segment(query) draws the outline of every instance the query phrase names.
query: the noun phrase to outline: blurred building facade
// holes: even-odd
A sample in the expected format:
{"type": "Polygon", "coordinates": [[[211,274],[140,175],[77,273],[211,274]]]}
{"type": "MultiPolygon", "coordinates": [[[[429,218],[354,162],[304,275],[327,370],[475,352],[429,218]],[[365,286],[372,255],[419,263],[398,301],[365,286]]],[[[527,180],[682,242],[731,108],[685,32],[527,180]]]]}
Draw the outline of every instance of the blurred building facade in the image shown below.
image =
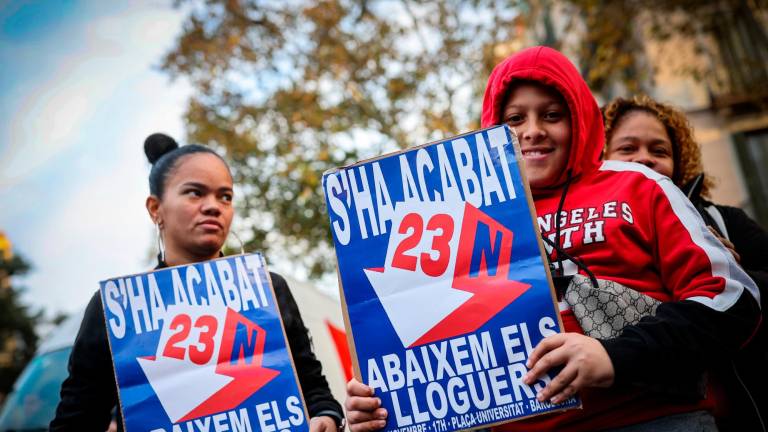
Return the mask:
{"type": "Polygon", "coordinates": [[[713,201],[743,208],[764,226],[768,226],[768,10],[751,2],[705,2],[701,7],[714,18],[707,21],[711,26],[707,36],[714,55],[708,56],[696,52],[695,44],[683,37],[673,38],[661,44],[650,42],[645,44],[647,57],[657,70],[653,80],[652,97],[684,108],[695,130],[695,135],[702,148],[703,161],[706,172],[712,174],[717,182],[712,194],[713,201]],[[711,75],[696,79],[676,73],[684,62],[708,62],[711,75]]]}
{"type": "MultiPolygon", "coordinates": [[[[681,108],[688,116],[702,150],[704,169],[717,182],[710,199],[717,203],[741,207],[764,227],[768,228],[768,2],[761,0],[694,2],[696,28],[684,34],[674,34],[663,40],[653,36],[652,26],[659,25],[643,14],[627,21],[626,25],[633,27],[633,45],[639,48],[633,54],[642,91],[658,100],[681,108]]],[[[532,44],[556,45],[579,66],[578,51],[586,24],[574,25],[574,17],[580,13],[572,2],[557,0],[539,0],[536,4],[546,6],[543,18],[519,33],[519,38],[502,46],[500,56],[532,44]]],[[[596,96],[600,104],[615,98],[633,95],[618,79],[596,96]]],[[[679,10],[663,19],[670,23],[686,14],[693,16],[689,10],[679,10]]]]}

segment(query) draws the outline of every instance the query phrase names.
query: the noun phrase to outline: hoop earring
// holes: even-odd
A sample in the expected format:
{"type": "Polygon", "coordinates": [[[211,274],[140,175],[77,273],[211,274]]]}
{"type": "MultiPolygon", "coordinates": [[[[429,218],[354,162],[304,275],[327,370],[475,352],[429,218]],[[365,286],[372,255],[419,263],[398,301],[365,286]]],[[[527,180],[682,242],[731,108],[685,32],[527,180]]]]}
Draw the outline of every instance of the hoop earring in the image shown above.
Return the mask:
{"type": "Polygon", "coordinates": [[[161,262],[165,263],[165,247],[159,223],[156,222],[155,225],[156,229],[156,233],[157,243],[160,259],[161,262]]]}
{"type": "Polygon", "coordinates": [[[236,239],[239,242],[240,246],[240,254],[243,255],[245,254],[244,248],[244,244],[243,242],[238,235],[234,231],[230,230],[230,232],[236,239]]]}

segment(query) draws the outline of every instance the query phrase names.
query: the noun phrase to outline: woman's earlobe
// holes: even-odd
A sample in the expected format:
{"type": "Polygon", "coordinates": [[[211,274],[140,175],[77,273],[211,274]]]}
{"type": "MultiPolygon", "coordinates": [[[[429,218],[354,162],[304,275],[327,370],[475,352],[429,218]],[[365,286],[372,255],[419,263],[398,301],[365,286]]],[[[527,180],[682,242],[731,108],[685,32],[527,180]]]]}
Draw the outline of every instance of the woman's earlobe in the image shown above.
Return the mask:
{"type": "Polygon", "coordinates": [[[147,197],[145,202],[145,206],[152,221],[157,224],[162,222],[158,215],[159,211],[159,200],[153,194],[147,197]]]}

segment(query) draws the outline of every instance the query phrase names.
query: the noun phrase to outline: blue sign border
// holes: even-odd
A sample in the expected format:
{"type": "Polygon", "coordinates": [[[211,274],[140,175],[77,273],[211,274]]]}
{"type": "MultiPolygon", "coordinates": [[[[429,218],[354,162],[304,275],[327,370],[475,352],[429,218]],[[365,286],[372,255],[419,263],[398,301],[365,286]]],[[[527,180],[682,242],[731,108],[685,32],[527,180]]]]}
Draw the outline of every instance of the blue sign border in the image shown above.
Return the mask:
{"type": "MultiPolygon", "coordinates": [[[[259,253],[223,257],[209,261],[160,269],[148,272],[108,279],[100,282],[100,292],[104,310],[105,321],[118,389],[119,404],[123,414],[123,425],[126,431],[143,430],[163,430],[171,432],[173,425],[137,360],[139,358],[155,356],[164,322],[160,318],[158,329],[148,329],[142,315],[138,315],[142,331],[138,335],[130,308],[132,304],[126,289],[108,296],[106,287],[108,283],[123,281],[122,285],[127,287],[127,280],[133,281],[133,298],[137,297],[137,280],[141,280],[145,302],[149,303],[149,274],[155,277],[164,305],[168,307],[175,304],[172,276],[175,272],[182,281],[186,281],[186,273],[193,267],[202,277],[200,283],[191,284],[197,299],[206,298],[205,266],[210,266],[219,293],[229,306],[245,318],[263,329],[266,333],[261,367],[279,371],[277,375],[238,405],[225,411],[228,422],[233,416],[240,421],[245,415],[254,429],[258,429],[263,414],[265,421],[278,422],[293,418],[298,419],[297,409],[301,411],[303,418],[297,427],[288,422],[292,430],[309,430],[309,416],[299,382],[273,286],[263,256],[259,253]],[[243,264],[247,260],[255,260],[252,267],[245,266],[249,284],[255,288],[262,285],[255,296],[261,307],[254,307],[255,302],[251,301],[247,310],[239,310],[233,301],[235,293],[228,298],[223,289],[222,276],[215,266],[222,261],[227,262],[232,273],[224,278],[234,277],[233,283],[239,286],[244,283],[236,270],[237,259],[243,264]],[[123,305],[125,332],[124,338],[117,338],[110,323],[118,324],[119,314],[113,313],[114,303],[123,305]],[[265,411],[272,417],[266,416],[263,404],[257,413],[256,405],[273,402],[279,404],[265,411]],[[283,402],[290,401],[292,411],[288,412],[283,402]],[[274,416],[274,408],[278,409],[279,419],[274,416]]],[[[209,414],[210,422],[222,418],[221,412],[209,414]]],[[[246,353],[245,361],[254,361],[246,353]]]]}
{"type": "MultiPolygon", "coordinates": [[[[336,251],[344,316],[350,341],[355,373],[358,380],[367,383],[369,377],[378,376],[369,369],[369,364],[384,372],[386,361],[399,363],[402,372],[409,360],[404,346],[365,272],[366,269],[381,268],[386,261],[389,237],[394,228],[391,221],[384,222],[385,233],[374,234],[380,222],[369,210],[362,211],[364,228],[360,226],[353,187],[358,191],[368,189],[375,210],[388,199],[392,204],[405,201],[401,156],[406,158],[412,174],[418,172],[416,157],[418,150],[426,150],[433,164],[424,175],[427,194],[433,200],[444,184],[439,175],[437,147],[442,145],[450,159],[450,168],[455,179],[459,179],[458,165],[452,147],[459,140],[464,140],[472,150],[472,165],[478,175],[479,157],[477,145],[485,145],[490,154],[497,178],[504,183],[503,160],[507,163],[514,190],[514,199],[480,204],[478,209],[515,233],[509,274],[517,281],[532,285],[527,291],[474,332],[475,337],[491,337],[497,360],[504,360],[505,336],[508,347],[511,335],[520,334],[518,341],[527,360],[527,346],[535,346],[543,337],[538,328],[544,318],[554,324],[554,331],[561,332],[563,327],[556,304],[554,291],[538,229],[532,196],[525,179],[519,147],[511,130],[504,125],[469,133],[378,157],[325,173],[323,183],[336,251]],[[373,177],[375,163],[385,178],[387,194],[382,194],[373,177]],[[492,134],[497,140],[501,130],[506,138],[503,156],[491,144],[492,134]],[[511,333],[511,325],[516,325],[516,333],[511,333]],[[524,327],[528,336],[523,337],[524,327]]],[[[449,379],[431,381],[426,382],[413,381],[411,386],[404,385],[396,390],[383,391],[383,387],[375,388],[389,414],[386,431],[419,430],[429,432],[439,432],[489,426],[509,421],[580,406],[580,399],[574,397],[557,406],[535,402],[535,398],[518,398],[525,401],[522,407],[506,403],[461,413],[449,408],[441,418],[430,411],[427,416],[421,414],[429,404],[427,395],[429,385],[436,381],[446,391],[449,379]],[[419,422],[416,417],[429,420],[419,422]]],[[[423,346],[440,349],[441,343],[452,344],[470,343],[465,334],[423,346]]],[[[432,399],[440,398],[440,394],[432,384],[432,399]]],[[[461,190],[462,199],[467,200],[467,190],[461,190]]],[[[428,368],[424,361],[419,361],[420,367],[428,368]]],[[[477,380],[480,376],[476,368],[473,372],[477,380]]],[[[519,361],[513,374],[519,373],[519,361]]],[[[455,366],[457,360],[448,352],[455,366]]],[[[411,354],[420,351],[413,347],[411,354]]],[[[393,384],[386,377],[383,382],[393,384]]],[[[510,387],[507,391],[517,392],[510,387]]]]}

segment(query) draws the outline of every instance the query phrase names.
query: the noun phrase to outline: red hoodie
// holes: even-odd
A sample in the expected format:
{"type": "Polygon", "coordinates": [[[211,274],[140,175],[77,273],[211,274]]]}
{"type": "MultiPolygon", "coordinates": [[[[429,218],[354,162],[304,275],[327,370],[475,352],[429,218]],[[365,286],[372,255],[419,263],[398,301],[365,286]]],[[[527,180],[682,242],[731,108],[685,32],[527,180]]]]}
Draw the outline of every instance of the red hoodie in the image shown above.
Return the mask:
{"type": "MultiPolygon", "coordinates": [[[[731,355],[750,337],[758,318],[758,290],[725,248],[710,233],[691,204],[669,179],[639,164],[599,160],[604,141],[601,113],[589,89],[575,68],[565,56],[550,48],[533,47],[511,56],[493,70],[486,89],[481,120],[483,127],[499,124],[510,83],[517,80],[535,81],[551,86],[563,96],[570,109],[572,142],[566,172],[562,173],[554,188],[533,191],[541,233],[555,241],[556,214],[561,197],[565,193],[564,204],[560,213],[560,244],[565,251],[581,260],[598,278],[613,280],[664,302],[654,316],[644,317],[638,325],[627,326],[618,338],[601,341],[615,366],[615,385],[609,389],[587,389],[582,391],[583,409],[538,417],[501,426],[497,430],[596,430],[639,423],[667,415],[711,408],[710,401],[696,397],[703,371],[709,361],[731,355]]],[[[582,332],[572,313],[560,305],[566,332],[582,332]]],[[[579,270],[571,261],[562,261],[565,274],[576,274],[579,270]]],[[[553,251],[551,260],[558,261],[553,251]]]]}

